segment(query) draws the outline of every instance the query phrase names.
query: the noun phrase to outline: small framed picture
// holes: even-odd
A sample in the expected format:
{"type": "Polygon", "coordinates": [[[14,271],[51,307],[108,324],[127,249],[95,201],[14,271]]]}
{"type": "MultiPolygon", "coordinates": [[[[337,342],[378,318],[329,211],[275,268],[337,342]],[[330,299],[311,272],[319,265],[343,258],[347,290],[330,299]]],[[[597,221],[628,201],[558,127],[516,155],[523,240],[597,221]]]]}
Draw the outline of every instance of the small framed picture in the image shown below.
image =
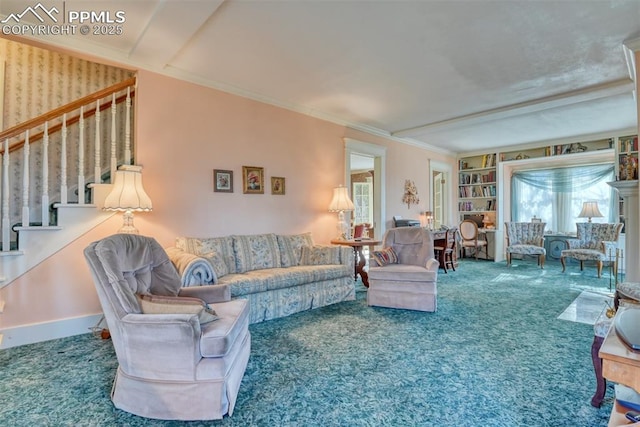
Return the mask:
{"type": "Polygon", "coordinates": [[[284,195],[285,193],[285,178],[283,177],[271,177],[271,193],[274,195],[284,195]]]}
{"type": "Polygon", "coordinates": [[[233,171],[229,170],[224,170],[214,169],[214,192],[224,192],[233,193],[233,171]]]}
{"type": "Polygon", "coordinates": [[[260,167],[248,166],[243,166],[243,193],[248,194],[264,194],[264,168],[260,167]]]}

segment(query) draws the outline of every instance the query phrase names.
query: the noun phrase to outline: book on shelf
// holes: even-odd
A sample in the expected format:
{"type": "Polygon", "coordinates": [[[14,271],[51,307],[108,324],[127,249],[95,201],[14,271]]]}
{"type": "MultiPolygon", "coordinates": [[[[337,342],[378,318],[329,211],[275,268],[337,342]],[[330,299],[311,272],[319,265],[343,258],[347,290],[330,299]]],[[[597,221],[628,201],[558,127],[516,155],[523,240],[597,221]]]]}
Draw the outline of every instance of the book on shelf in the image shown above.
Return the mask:
{"type": "Polygon", "coordinates": [[[495,165],[495,154],[486,154],[482,156],[482,160],[481,167],[483,168],[487,168],[494,167],[495,165]]]}
{"type": "Polygon", "coordinates": [[[620,139],[619,144],[619,152],[622,153],[627,153],[635,151],[638,151],[638,137],[636,136],[637,137],[632,137],[628,138],[620,139]]]}

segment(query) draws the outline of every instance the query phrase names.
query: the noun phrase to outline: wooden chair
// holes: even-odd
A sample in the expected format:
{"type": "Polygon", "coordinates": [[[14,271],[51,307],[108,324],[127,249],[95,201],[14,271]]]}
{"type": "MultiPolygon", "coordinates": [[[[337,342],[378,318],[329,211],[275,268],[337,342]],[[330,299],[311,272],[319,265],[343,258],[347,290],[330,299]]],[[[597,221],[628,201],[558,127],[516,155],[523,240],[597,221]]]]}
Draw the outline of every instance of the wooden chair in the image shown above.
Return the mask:
{"type": "Polygon", "coordinates": [[[465,257],[467,249],[473,248],[475,251],[475,259],[478,260],[478,254],[484,247],[485,259],[488,259],[487,242],[485,238],[481,238],[477,224],[471,220],[465,220],[461,222],[459,229],[461,238],[461,251],[462,257],[465,257]]]}
{"type": "Polygon", "coordinates": [[[361,238],[367,234],[368,234],[368,230],[370,229],[370,224],[366,223],[361,223],[363,224],[357,224],[354,226],[353,237],[354,238],[361,238]]]}
{"type": "Polygon", "coordinates": [[[455,271],[457,245],[456,245],[458,229],[454,227],[446,230],[444,239],[442,242],[444,246],[434,246],[436,256],[440,264],[440,268],[444,269],[444,272],[447,273],[449,268],[455,271]]]}

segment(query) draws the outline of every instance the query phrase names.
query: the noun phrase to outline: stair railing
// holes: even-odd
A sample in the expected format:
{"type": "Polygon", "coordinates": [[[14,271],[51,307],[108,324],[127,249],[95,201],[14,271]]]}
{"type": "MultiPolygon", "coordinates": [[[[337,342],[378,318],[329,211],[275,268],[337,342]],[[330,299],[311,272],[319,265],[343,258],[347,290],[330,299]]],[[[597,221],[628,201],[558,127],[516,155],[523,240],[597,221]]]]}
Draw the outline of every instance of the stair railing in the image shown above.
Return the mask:
{"type": "Polygon", "coordinates": [[[0,141],[4,141],[0,150],[2,154],[2,227],[0,252],[10,252],[11,217],[10,212],[10,181],[11,153],[22,148],[22,227],[30,227],[31,213],[29,202],[31,185],[29,180],[35,175],[30,170],[30,145],[42,139],[42,168],[40,172],[42,213],[41,227],[48,227],[51,221],[49,211],[49,142],[51,134],[59,132],[61,136],[60,147],[61,152],[60,165],[60,190],[61,204],[68,204],[67,160],[68,152],[68,130],[71,125],[78,124],[78,141],[77,145],[78,167],[77,185],[78,191],[78,204],[85,204],[84,190],[86,178],[84,174],[85,166],[85,121],[93,115],[95,122],[94,126],[93,165],[95,183],[102,183],[102,157],[101,148],[102,136],[100,127],[102,111],[110,108],[111,118],[110,147],[110,176],[114,178],[118,163],[117,148],[117,105],[125,101],[124,157],[123,164],[131,164],[131,99],[135,92],[136,79],[133,77],[62,106],[1,132],[0,141]],[[117,97],[118,92],[127,92],[117,97]]]}

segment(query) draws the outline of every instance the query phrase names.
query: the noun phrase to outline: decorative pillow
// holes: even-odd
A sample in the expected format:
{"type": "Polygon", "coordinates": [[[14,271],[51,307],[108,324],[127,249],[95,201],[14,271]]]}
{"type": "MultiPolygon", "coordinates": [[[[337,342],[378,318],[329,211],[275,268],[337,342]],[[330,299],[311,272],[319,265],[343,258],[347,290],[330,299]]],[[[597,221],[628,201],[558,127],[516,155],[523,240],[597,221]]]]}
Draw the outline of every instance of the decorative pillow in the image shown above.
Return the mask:
{"type": "Polygon", "coordinates": [[[379,266],[383,266],[389,264],[394,264],[398,263],[398,258],[396,253],[392,247],[387,247],[380,250],[374,251],[372,252],[372,256],[379,266]]]}
{"type": "Polygon", "coordinates": [[[340,246],[321,246],[317,245],[315,246],[303,246],[301,249],[300,265],[329,265],[340,264],[340,246]]]}
{"type": "Polygon", "coordinates": [[[277,268],[281,266],[280,254],[277,239],[275,234],[261,234],[257,235],[233,235],[233,246],[236,259],[236,273],[243,273],[250,271],[262,269],[277,268]]]}
{"type": "Polygon", "coordinates": [[[301,248],[305,246],[312,246],[314,245],[312,237],[310,232],[294,235],[277,235],[277,240],[280,251],[281,261],[281,266],[286,268],[287,267],[295,266],[299,265],[301,253],[301,248]]]}
{"type": "Polygon", "coordinates": [[[217,252],[213,251],[215,252],[210,252],[202,255],[202,257],[206,259],[209,263],[213,269],[216,275],[217,280],[230,273],[228,267],[224,261],[223,256],[217,252]]]}
{"type": "Polygon", "coordinates": [[[199,324],[205,324],[219,319],[215,311],[209,307],[207,303],[198,298],[188,297],[174,297],[170,296],[144,295],[136,294],[143,314],[198,314],[199,324]]]}

